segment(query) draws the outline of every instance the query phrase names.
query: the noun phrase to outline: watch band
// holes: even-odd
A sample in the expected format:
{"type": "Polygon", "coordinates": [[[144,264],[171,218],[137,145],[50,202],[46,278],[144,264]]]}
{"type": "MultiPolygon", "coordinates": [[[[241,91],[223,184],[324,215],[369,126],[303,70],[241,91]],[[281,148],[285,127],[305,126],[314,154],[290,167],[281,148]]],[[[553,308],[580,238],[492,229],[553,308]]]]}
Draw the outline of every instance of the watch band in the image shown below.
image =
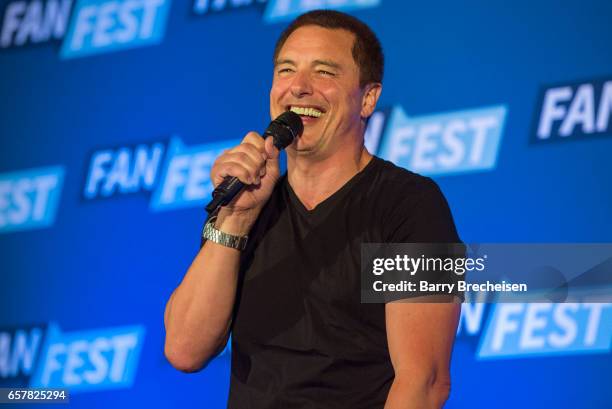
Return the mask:
{"type": "Polygon", "coordinates": [[[205,239],[224,246],[236,249],[241,251],[245,249],[248,240],[248,236],[238,236],[223,232],[215,228],[214,224],[217,218],[216,214],[208,220],[203,229],[202,233],[202,237],[205,239]]]}

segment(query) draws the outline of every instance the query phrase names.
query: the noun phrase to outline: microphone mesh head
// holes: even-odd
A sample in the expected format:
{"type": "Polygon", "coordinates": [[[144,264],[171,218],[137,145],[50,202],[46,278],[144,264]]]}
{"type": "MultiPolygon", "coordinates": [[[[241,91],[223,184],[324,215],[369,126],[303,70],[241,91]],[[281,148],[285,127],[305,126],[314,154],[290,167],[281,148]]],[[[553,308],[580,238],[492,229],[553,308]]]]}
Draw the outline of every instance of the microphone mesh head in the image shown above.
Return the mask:
{"type": "Polygon", "coordinates": [[[295,136],[299,136],[303,131],[304,128],[303,123],[299,115],[291,111],[287,111],[277,117],[276,120],[283,123],[289,127],[290,127],[295,136]]]}
{"type": "Polygon", "coordinates": [[[301,119],[298,114],[288,111],[280,115],[270,123],[264,134],[264,138],[268,135],[273,136],[275,146],[280,150],[282,150],[293,142],[294,138],[298,137],[303,131],[303,124],[301,119]]]}

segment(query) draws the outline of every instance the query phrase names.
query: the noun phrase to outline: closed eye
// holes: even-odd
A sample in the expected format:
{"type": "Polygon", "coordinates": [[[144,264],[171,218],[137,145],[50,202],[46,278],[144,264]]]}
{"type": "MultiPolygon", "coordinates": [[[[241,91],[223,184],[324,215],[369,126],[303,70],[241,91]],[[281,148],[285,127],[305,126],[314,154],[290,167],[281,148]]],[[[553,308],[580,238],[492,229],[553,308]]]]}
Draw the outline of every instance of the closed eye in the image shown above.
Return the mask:
{"type": "Polygon", "coordinates": [[[317,72],[322,75],[327,76],[331,76],[331,77],[335,76],[335,74],[331,72],[324,70],[318,70],[317,72]]]}

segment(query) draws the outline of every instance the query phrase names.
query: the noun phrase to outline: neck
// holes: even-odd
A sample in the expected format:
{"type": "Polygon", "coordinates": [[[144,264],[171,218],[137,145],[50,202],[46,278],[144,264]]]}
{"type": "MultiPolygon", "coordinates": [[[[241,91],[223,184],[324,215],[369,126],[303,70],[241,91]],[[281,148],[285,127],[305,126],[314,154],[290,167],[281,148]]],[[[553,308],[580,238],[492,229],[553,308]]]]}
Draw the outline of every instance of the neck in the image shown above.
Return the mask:
{"type": "Polygon", "coordinates": [[[372,156],[362,144],[349,148],[345,147],[324,158],[318,158],[313,155],[307,155],[301,156],[295,153],[287,153],[288,180],[290,185],[302,203],[308,210],[312,210],[320,203],[337,191],[368,164],[372,156]]]}

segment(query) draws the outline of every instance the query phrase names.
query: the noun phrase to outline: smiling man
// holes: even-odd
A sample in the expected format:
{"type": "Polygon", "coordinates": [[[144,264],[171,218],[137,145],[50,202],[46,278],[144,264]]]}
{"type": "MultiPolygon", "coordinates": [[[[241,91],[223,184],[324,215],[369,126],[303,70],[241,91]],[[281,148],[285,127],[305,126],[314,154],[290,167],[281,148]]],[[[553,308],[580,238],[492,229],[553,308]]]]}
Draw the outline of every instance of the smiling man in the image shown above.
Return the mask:
{"type": "Polygon", "coordinates": [[[460,306],[448,295],[444,303],[391,302],[386,304],[361,304],[360,243],[423,242],[459,242],[449,208],[437,185],[430,179],[405,170],[372,155],[363,147],[367,118],[373,113],[382,89],[383,55],[379,41],[367,25],[351,16],[333,11],[314,11],[298,17],[282,34],[275,47],[273,84],[270,93],[270,112],[273,119],[288,109],[301,115],[305,132],[287,148],[287,174],[280,177],[277,151],[269,137],[265,142],[255,131],[247,134],[241,144],[219,156],[210,174],[215,186],[230,174],[250,186],[210,221],[202,248],[165,307],[166,356],[175,367],[186,372],[198,371],[224,347],[231,331],[232,335],[232,366],[228,408],[439,408],[447,399],[450,386],[449,363],[460,306]]]}

